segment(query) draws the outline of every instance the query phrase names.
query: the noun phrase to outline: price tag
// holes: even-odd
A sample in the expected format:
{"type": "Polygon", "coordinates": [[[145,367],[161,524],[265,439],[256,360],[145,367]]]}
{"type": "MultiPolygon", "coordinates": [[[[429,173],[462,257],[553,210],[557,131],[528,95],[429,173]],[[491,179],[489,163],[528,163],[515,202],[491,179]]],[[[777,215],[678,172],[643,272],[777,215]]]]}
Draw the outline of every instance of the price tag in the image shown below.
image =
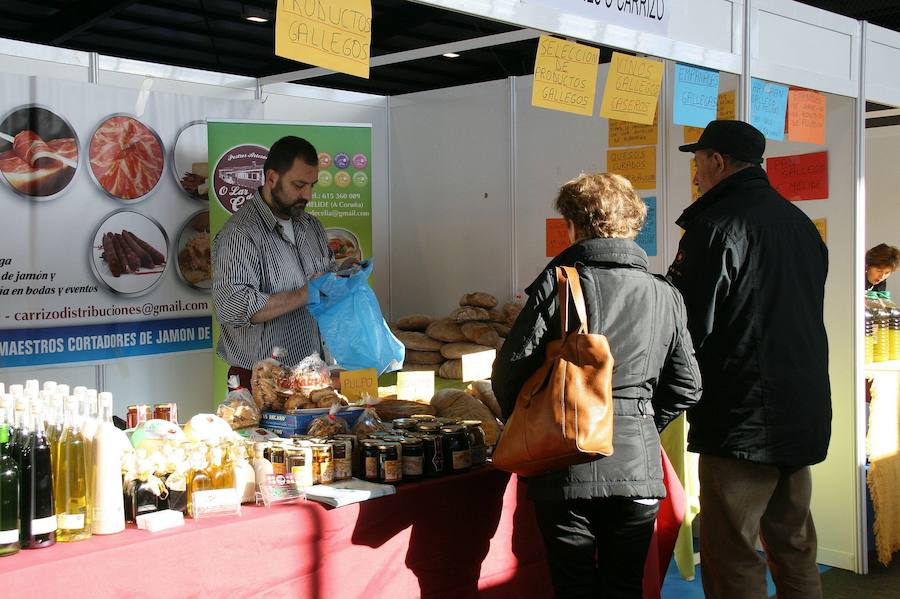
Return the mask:
{"type": "Polygon", "coordinates": [[[270,507],[274,504],[293,502],[304,498],[304,494],[298,486],[293,475],[287,473],[285,474],[267,474],[265,480],[260,482],[260,493],[266,507],[270,507]]]}
{"type": "Polygon", "coordinates": [[[462,355],[462,377],[464,381],[472,381],[476,380],[489,379],[492,373],[492,368],[496,355],[496,350],[493,349],[469,354],[462,355]]]}
{"type": "Polygon", "coordinates": [[[418,400],[429,402],[434,394],[434,371],[414,371],[410,372],[400,371],[397,376],[398,399],[403,400],[418,400]]]}
{"type": "Polygon", "coordinates": [[[349,401],[354,401],[360,399],[363,394],[367,394],[374,398],[378,398],[377,372],[375,368],[370,369],[345,371],[340,373],[341,393],[347,397],[349,401]]]}

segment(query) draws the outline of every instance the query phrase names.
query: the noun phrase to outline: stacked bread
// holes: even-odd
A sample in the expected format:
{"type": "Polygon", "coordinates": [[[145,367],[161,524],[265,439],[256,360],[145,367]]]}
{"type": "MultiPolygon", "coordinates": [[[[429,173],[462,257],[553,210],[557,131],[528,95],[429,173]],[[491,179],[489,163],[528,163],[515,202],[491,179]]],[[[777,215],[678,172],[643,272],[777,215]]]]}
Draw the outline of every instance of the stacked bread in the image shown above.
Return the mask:
{"type": "Polygon", "coordinates": [[[462,355],[494,349],[499,351],[522,306],[510,303],[498,309],[497,297],[484,292],[467,293],[459,300],[460,307],[454,310],[446,318],[436,319],[424,314],[411,314],[398,319],[395,324],[396,334],[406,348],[405,370],[432,370],[442,378],[462,380],[462,355]]]}

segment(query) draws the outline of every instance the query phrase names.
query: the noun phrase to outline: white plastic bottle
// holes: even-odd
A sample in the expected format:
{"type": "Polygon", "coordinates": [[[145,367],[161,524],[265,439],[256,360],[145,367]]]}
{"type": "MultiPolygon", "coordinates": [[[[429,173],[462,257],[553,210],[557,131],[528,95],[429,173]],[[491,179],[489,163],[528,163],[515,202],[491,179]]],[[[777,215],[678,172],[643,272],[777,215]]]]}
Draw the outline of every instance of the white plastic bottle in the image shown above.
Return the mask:
{"type": "Polygon", "coordinates": [[[256,483],[256,477],[254,468],[250,464],[246,450],[242,443],[234,448],[234,455],[233,462],[235,486],[239,495],[241,496],[241,503],[251,503],[255,501],[256,483]]]}
{"type": "Polygon", "coordinates": [[[122,464],[122,446],[119,431],[112,422],[112,411],[113,401],[111,393],[105,392],[99,394],[100,423],[96,431],[92,445],[92,458],[94,473],[92,482],[93,488],[93,534],[112,534],[125,530],[125,521],[123,497],[122,464]]]}
{"type": "Polygon", "coordinates": [[[266,475],[274,473],[273,466],[270,460],[266,459],[264,456],[265,443],[254,443],[254,457],[252,464],[255,476],[255,487],[258,492],[260,483],[266,481],[266,475]]]}

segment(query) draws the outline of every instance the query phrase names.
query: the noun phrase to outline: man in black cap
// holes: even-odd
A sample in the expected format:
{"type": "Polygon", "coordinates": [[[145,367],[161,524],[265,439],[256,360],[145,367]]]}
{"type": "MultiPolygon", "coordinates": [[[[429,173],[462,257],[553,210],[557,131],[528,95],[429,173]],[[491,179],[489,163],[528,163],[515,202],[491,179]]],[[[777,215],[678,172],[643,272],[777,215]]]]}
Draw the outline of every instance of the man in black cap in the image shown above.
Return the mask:
{"type": "Polygon", "coordinates": [[[827,271],[827,249],[810,218],[771,187],[761,164],[765,146],[764,134],[742,121],[712,121],[696,143],[678,148],[693,153],[697,171],[693,181],[702,195],[676,222],[685,231],[667,276],[683,294],[688,313],[688,321],[703,379],[702,399],[689,411],[688,450],[699,453],[701,573],[707,599],[766,598],[766,562],[754,549],[760,537],[780,597],[803,598],[822,597],[816,561],[817,539],[810,511],[811,483],[809,466],[825,459],[830,438],[831,407],[826,334],[823,319],[824,288],[827,271]]]}

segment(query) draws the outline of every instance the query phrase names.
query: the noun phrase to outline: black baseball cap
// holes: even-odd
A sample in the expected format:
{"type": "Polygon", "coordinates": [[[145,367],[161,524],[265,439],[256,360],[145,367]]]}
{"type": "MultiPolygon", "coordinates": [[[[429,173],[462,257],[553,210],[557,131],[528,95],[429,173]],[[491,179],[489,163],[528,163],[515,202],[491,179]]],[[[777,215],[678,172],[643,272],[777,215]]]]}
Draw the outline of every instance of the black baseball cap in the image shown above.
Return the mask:
{"type": "Polygon", "coordinates": [[[695,152],[699,150],[713,150],[741,161],[758,164],[762,163],[766,144],[765,137],[763,133],[748,123],[736,120],[714,120],[707,125],[697,142],[679,146],[679,150],[683,152],[695,152]]]}

